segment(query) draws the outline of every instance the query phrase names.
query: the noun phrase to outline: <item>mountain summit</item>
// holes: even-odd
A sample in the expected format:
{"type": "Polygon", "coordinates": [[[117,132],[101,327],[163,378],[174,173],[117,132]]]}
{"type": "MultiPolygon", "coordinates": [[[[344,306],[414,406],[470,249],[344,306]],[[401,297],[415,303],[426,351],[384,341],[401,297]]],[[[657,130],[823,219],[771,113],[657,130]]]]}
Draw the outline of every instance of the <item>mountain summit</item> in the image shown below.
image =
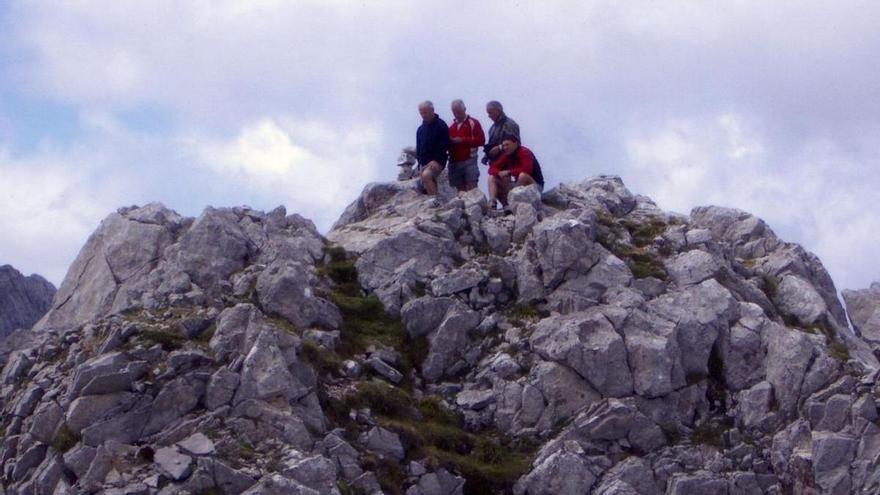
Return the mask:
{"type": "Polygon", "coordinates": [[[78,255],[46,316],[35,327],[35,343],[12,356],[2,372],[3,480],[10,493],[440,494],[481,493],[550,494],[839,493],[880,491],[880,431],[876,404],[878,363],[870,340],[849,328],[833,282],[816,256],[777,237],[765,222],[743,211],[709,206],[681,215],[662,211],[648,198],[631,194],[618,177],[600,176],[539,193],[533,186],[511,192],[512,215],[498,217],[479,190],[446,197],[439,207],[404,183],[370,184],[324,238],[310,221],[279,208],[266,214],[247,208],[208,208],[197,218],[185,218],[159,204],[121,209],[105,219],[78,255]]]}

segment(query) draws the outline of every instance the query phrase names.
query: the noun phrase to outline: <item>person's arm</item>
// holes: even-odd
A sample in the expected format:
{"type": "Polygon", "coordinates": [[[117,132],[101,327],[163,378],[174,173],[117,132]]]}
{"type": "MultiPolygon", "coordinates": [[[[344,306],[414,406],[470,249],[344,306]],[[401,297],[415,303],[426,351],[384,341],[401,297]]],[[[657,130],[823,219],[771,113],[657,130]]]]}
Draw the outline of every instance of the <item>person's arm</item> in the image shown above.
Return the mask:
{"type": "Polygon", "coordinates": [[[520,142],[522,142],[520,134],[520,129],[518,124],[512,120],[508,118],[505,124],[504,135],[509,133],[515,135],[520,142]]]}
{"type": "Polygon", "coordinates": [[[493,161],[490,166],[488,171],[489,175],[496,175],[507,167],[509,162],[509,156],[503,153],[499,158],[493,161]]]}
{"type": "Polygon", "coordinates": [[[448,157],[448,150],[450,149],[451,143],[449,135],[449,127],[444,124],[439,126],[437,138],[438,138],[438,143],[436,154],[436,160],[442,165],[446,164],[448,157]]]}
{"type": "Polygon", "coordinates": [[[525,173],[532,177],[533,169],[533,154],[528,150],[521,147],[517,151],[517,158],[515,166],[511,169],[511,173],[517,177],[520,173],[525,173]]]}

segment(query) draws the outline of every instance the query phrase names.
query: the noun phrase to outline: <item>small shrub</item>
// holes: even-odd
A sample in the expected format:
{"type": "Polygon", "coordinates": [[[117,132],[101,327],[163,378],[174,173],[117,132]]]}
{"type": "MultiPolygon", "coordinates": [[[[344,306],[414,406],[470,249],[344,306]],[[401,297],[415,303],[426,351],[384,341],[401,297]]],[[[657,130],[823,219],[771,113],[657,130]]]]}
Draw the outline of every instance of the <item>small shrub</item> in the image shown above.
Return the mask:
{"type": "Polygon", "coordinates": [[[159,344],[167,352],[173,351],[181,348],[186,340],[182,335],[166,330],[145,330],[138,335],[145,340],[154,344],[159,344]]]}
{"type": "Polygon", "coordinates": [[[723,435],[725,431],[729,429],[729,426],[723,422],[718,422],[710,420],[696,427],[691,434],[690,438],[693,443],[707,445],[715,447],[719,449],[723,447],[723,435]]]}
{"type": "Polygon", "coordinates": [[[347,260],[347,254],[344,248],[337,246],[331,245],[327,245],[323,247],[323,252],[329,257],[331,262],[343,262],[347,260]]]}
{"type": "Polygon", "coordinates": [[[71,430],[69,428],[65,422],[59,429],[52,441],[52,447],[57,451],[61,453],[65,453],[74,446],[81,440],[80,436],[71,430]]]}
{"type": "Polygon", "coordinates": [[[654,219],[647,222],[633,225],[631,224],[626,224],[626,225],[632,236],[635,246],[640,247],[651,245],[656,237],[662,234],[666,230],[667,224],[658,219],[654,219]]]}
{"type": "Polygon", "coordinates": [[[770,300],[774,300],[778,293],[778,287],[779,283],[776,277],[767,273],[761,275],[762,284],[761,285],[761,289],[770,300]]]}

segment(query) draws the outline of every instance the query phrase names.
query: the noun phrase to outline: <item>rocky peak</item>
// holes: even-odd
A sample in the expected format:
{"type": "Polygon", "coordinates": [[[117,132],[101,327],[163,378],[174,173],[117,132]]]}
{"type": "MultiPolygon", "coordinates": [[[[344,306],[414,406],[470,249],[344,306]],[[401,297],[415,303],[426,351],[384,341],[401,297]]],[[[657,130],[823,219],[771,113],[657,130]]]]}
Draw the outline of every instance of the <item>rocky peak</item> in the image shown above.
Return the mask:
{"type": "Polygon", "coordinates": [[[852,332],[830,277],[814,254],[778,238],[762,220],[742,211],[716,207],[695,208],[688,216],[665,212],[647,197],[631,194],[618,177],[602,176],[540,192],[532,186],[511,191],[512,215],[492,213],[482,192],[455,194],[445,188],[438,207],[414,191],[410,182],[370,184],[324,238],[310,221],[279,208],[267,214],[247,208],[208,208],[197,218],[185,218],[158,204],[121,209],[104,220],[74,262],[49,313],[39,323],[38,341],[14,353],[1,374],[3,439],[0,449],[5,487],[17,493],[369,493],[408,494],[512,493],[523,494],[877,492],[877,362],[862,323],[852,332]]]}
{"type": "Polygon", "coordinates": [[[10,265],[2,265],[0,269],[0,339],[4,338],[16,329],[30,329],[48,310],[56,291],[55,287],[41,276],[34,274],[26,277],[10,265]]]}

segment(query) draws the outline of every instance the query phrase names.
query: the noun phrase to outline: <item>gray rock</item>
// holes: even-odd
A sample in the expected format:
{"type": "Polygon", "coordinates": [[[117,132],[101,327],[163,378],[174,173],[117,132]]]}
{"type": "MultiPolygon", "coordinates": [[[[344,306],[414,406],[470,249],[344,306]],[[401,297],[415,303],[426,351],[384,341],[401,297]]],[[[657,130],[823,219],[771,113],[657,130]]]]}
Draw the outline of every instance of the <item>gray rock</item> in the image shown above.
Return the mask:
{"type": "Polygon", "coordinates": [[[402,460],[405,456],[405,451],[397,434],[383,428],[377,426],[360,435],[358,441],[367,448],[385,455],[390,456],[398,460],[402,460]]]}
{"type": "Polygon", "coordinates": [[[706,471],[702,471],[692,474],[679,474],[673,475],[666,493],[672,495],[686,495],[702,493],[709,494],[709,493],[718,494],[727,493],[728,485],[726,480],[706,471]]]}
{"type": "Polygon", "coordinates": [[[533,228],[538,222],[538,211],[533,205],[526,203],[520,203],[515,206],[515,210],[514,227],[512,235],[512,239],[514,243],[522,243],[531,232],[533,228]]]}
{"type": "Polygon", "coordinates": [[[282,461],[282,465],[281,474],[298,482],[321,493],[331,493],[336,488],[337,466],[335,462],[323,456],[318,455],[302,457],[298,452],[297,455],[282,461]]]}
{"type": "Polygon", "coordinates": [[[91,395],[108,394],[118,392],[131,390],[133,383],[144,377],[149,369],[149,363],[142,361],[128,362],[124,368],[118,371],[105,373],[95,376],[81,389],[80,393],[84,395],[91,395]]]}
{"type": "Polygon", "coordinates": [[[398,384],[403,380],[403,375],[396,369],[377,357],[371,357],[365,361],[367,365],[368,365],[376,372],[393,383],[398,384]]]}
{"type": "Polygon", "coordinates": [[[114,440],[118,442],[127,444],[132,443],[140,439],[145,426],[151,415],[151,401],[149,397],[141,397],[130,409],[121,414],[112,416],[105,420],[94,423],[82,430],[82,442],[89,446],[96,447],[109,440],[114,440]]]}
{"type": "Polygon", "coordinates": [[[774,300],[783,314],[794,316],[800,322],[807,325],[814,323],[829,310],[823,298],[809,282],[795,275],[789,275],[782,278],[778,286],[774,300]]]}
{"type": "Polygon", "coordinates": [[[4,338],[15,329],[30,329],[49,309],[56,291],[55,287],[41,276],[34,274],[26,277],[10,265],[2,265],[0,269],[0,339],[4,338]]]}
{"type": "Polygon", "coordinates": [[[596,470],[587,460],[577,453],[560,450],[550,455],[534,466],[531,471],[517,482],[514,489],[515,495],[579,495],[590,492],[598,477],[596,470]]]}
{"type": "Polygon", "coordinates": [[[593,241],[595,235],[592,224],[585,222],[578,218],[556,216],[545,220],[535,227],[532,236],[537,255],[537,259],[542,271],[542,281],[546,288],[553,289],[567,279],[574,278],[580,274],[584,275],[605,256],[606,251],[593,241]]]}
{"type": "Polygon", "coordinates": [[[24,352],[20,351],[16,351],[11,354],[9,359],[6,363],[0,376],[0,382],[4,385],[12,385],[27,374],[33,364],[33,360],[24,352]]]}
{"type": "Polygon", "coordinates": [[[409,335],[414,338],[428,334],[437,329],[442,322],[451,306],[453,305],[454,299],[446,297],[431,297],[427,296],[411,300],[404,305],[401,309],[400,314],[409,335]]]}
{"type": "Polygon", "coordinates": [[[422,376],[429,381],[435,381],[441,378],[449,367],[453,365],[468,349],[470,343],[469,332],[477,327],[481,320],[480,314],[469,309],[461,303],[456,302],[454,306],[449,309],[445,318],[436,331],[429,336],[429,353],[422,365],[422,376]]]}
{"type": "Polygon", "coordinates": [[[625,343],[633,377],[633,388],[636,393],[645,397],[659,397],[685,385],[685,375],[681,363],[682,355],[675,337],[675,325],[670,322],[637,310],[628,320],[623,330],[625,343]]]}
{"type": "Polygon", "coordinates": [[[857,290],[843,290],[842,295],[845,302],[848,315],[856,332],[865,339],[873,343],[880,343],[880,282],[873,282],[869,289],[857,290]]]}
{"type": "Polygon", "coordinates": [[[68,328],[131,306],[132,302],[128,300],[128,288],[136,286],[155,267],[163,252],[173,242],[175,233],[180,227],[180,216],[160,205],[147,205],[146,209],[159,214],[163,221],[159,223],[143,222],[140,210],[121,210],[108,216],[89,238],[72,264],[54,299],[53,307],[36,326],[41,329],[56,327],[68,328]]]}
{"type": "Polygon", "coordinates": [[[182,450],[192,455],[198,456],[209,455],[215,453],[215,447],[213,441],[201,432],[198,432],[175,444],[182,450]]]}
{"type": "Polygon", "coordinates": [[[795,413],[802,390],[804,379],[813,358],[813,346],[805,335],[801,332],[790,330],[772,322],[766,326],[762,336],[767,352],[767,356],[765,360],[767,381],[772,384],[778,406],[784,414],[791,415],[795,413]]]}
{"type": "Polygon", "coordinates": [[[511,190],[508,196],[509,205],[513,210],[517,210],[520,204],[531,206],[533,210],[540,211],[541,207],[541,192],[537,185],[529,185],[531,186],[520,187],[516,187],[511,190]]]}
{"type": "MultiPolygon", "coordinates": [[[[587,274],[564,282],[547,297],[551,309],[563,313],[567,313],[584,310],[599,303],[609,289],[629,286],[633,281],[633,276],[628,266],[621,260],[612,254],[599,254],[600,258],[587,274]]],[[[601,253],[605,250],[600,246],[595,249],[601,253]]]]}
{"type": "Polygon", "coordinates": [[[204,401],[206,409],[213,410],[230,403],[239,384],[240,378],[238,374],[221,367],[212,375],[207,384],[204,401]]]}
{"type": "Polygon", "coordinates": [[[230,275],[242,269],[250,251],[249,240],[239,224],[238,216],[230,209],[225,208],[217,209],[208,206],[166,255],[202,289],[212,291],[218,288],[220,282],[228,279],[230,275]]]}
{"type": "Polygon", "coordinates": [[[420,477],[418,483],[407,490],[406,495],[462,495],[466,480],[447,471],[441,468],[436,471],[425,474],[420,477]]]}
{"type": "Polygon", "coordinates": [[[279,474],[265,475],[258,483],[242,493],[242,495],[319,495],[319,492],[305,486],[298,482],[285,477],[279,474]]]}
{"type": "Polygon", "coordinates": [[[482,219],[481,229],[488,245],[492,252],[501,255],[505,255],[511,245],[512,234],[508,227],[508,220],[501,218],[491,218],[487,217],[482,219]]]}
{"type": "Polygon", "coordinates": [[[192,473],[192,458],[179,452],[175,447],[164,447],[156,450],[154,454],[154,462],[160,470],[172,479],[177,481],[185,479],[192,473]]]}
{"type": "Polygon", "coordinates": [[[280,395],[288,400],[297,400],[310,392],[311,388],[296,377],[289,371],[287,362],[279,346],[279,342],[275,332],[265,330],[259,334],[252,348],[245,358],[241,373],[240,383],[234,398],[234,403],[238,403],[248,399],[266,399],[280,395]]]}
{"type": "Polygon", "coordinates": [[[604,396],[619,397],[632,394],[633,388],[633,378],[627,363],[627,354],[623,339],[614,329],[610,322],[600,313],[575,313],[570,315],[547,318],[538,323],[530,338],[531,347],[545,359],[552,360],[568,366],[589,382],[592,387],[604,396]]]}
{"type": "Polygon", "coordinates": [[[772,412],[774,401],[773,387],[769,382],[764,381],[740,393],[736,411],[736,418],[742,429],[756,428],[766,431],[772,426],[773,417],[772,412]]]}
{"type": "Polygon", "coordinates": [[[856,453],[857,441],[850,436],[832,433],[813,432],[812,451],[813,467],[816,484],[826,493],[850,493],[851,485],[851,479],[849,473],[849,467],[856,453]]]}
{"type": "Polygon", "coordinates": [[[64,414],[60,406],[54,401],[45,401],[37,408],[32,417],[31,427],[29,431],[32,436],[39,441],[48,444],[53,441],[55,434],[64,414]]]}
{"type": "Polygon", "coordinates": [[[299,263],[291,262],[276,262],[271,265],[258,276],[256,289],[261,306],[268,312],[277,314],[282,316],[298,328],[303,329],[309,326],[316,325],[332,328],[338,328],[341,323],[341,315],[335,305],[315,295],[312,286],[312,276],[306,267],[299,263]]]}
{"type": "Polygon", "coordinates": [[[459,393],[456,398],[456,404],[464,409],[473,410],[480,410],[495,402],[496,398],[492,390],[484,390],[480,391],[476,390],[466,390],[459,393]]]}
{"type": "Polygon", "coordinates": [[[445,296],[471,289],[486,280],[486,274],[479,270],[472,268],[463,268],[454,270],[448,274],[440,277],[432,281],[431,286],[432,293],[437,296],[445,296]]]}
{"type": "Polygon", "coordinates": [[[20,456],[15,463],[12,473],[12,479],[17,482],[24,480],[27,475],[42,462],[45,457],[48,446],[42,443],[35,443],[20,456]]]}
{"type": "Polygon", "coordinates": [[[122,392],[119,393],[95,396],[86,396],[80,397],[73,401],[68,408],[66,415],[66,423],[71,430],[78,433],[85,427],[129,410],[137,401],[138,397],[134,394],[122,392]]]}
{"type": "Polygon", "coordinates": [[[143,435],[151,435],[159,432],[197,407],[205,393],[206,383],[192,375],[186,375],[177,378],[165,385],[160,391],[153,402],[151,414],[143,430],[143,435]]]}
{"type": "Polygon", "coordinates": [[[701,250],[691,250],[676,256],[664,262],[665,267],[669,275],[676,284],[680,287],[697,284],[715,276],[721,270],[721,262],[709,253],[701,250]]]}

